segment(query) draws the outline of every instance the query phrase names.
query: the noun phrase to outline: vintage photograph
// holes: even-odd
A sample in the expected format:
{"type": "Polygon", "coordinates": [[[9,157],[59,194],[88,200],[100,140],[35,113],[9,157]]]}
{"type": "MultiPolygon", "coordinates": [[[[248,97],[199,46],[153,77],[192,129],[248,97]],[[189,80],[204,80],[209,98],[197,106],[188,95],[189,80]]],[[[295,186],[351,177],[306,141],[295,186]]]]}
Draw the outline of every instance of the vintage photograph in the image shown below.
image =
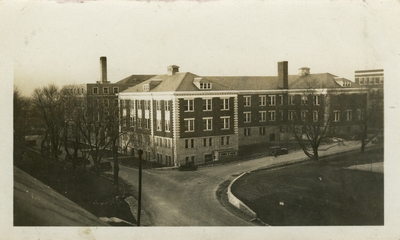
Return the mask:
{"type": "Polygon", "coordinates": [[[392,196],[386,171],[394,168],[387,165],[387,142],[393,128],[387,127],[388,108],[392,109],[388,99],[393,78],[399,75],[394,61],[399,59],[399,39],[400,2],[396,1],[199,1],[6,1],[0,2],[1,35],[10,37],[2,51],[12,57],[12,76],[9,88],[14,90],[8,107],[11,113],[9,163],[12,172],[9,217],[13,235],[6,239],[19,239],[15,231],[23,229],[34,234],[31,239],[47,239],[44,234],[51,231],[59,239],[65,239],[66,228],[60,232],[51,227],[73,227],[69,237],[80,239],[100,239],[120,230],[124,239],[133,237],[134,233],[156,229],[159,237],[139,236],[136,239],[160,239],[165,231],[176,239],[198,234],[199,239],[224,239],[233,232],[229,239],[265,238],[269,230],[274,239],[299,239],[292,227],[311,229],[301,239],[353,239],[361,233],[371,237],[396,235],[384,230],[391,225],[392,196]],[[320,236],[329,227],[332,233],[320,236]],[[173,226],[183,231],[170,231],[173,226]]]}

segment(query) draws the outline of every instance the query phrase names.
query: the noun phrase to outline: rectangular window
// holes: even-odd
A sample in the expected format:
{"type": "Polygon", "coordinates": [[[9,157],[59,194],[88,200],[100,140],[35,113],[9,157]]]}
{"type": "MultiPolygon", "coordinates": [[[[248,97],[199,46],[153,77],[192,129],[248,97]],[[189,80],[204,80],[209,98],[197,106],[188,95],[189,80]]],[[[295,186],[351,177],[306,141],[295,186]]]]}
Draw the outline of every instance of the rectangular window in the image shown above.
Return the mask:
{"type": "Polygon", "coordinates": [[[307,103],[308,98],[307,97],[306,95],[302,95],[301,98],[301,103],[302,105],[306,105],[307,103]]]}
{"type": "Polygon", "coordinates": [[[137,103],[137,108],[138,110],[142,110],[142,100],[138,100],[137,103]]]}
{"type": "Polygon", "coordinates": [[[244,136],[250,136],[251,134],[251,129],[249,128],[244,128],[244,136]]]}
{"type": "Polygon", "coordinates": [[[284,103],[284,99],[283,95],[279,95],[279,105],[283,105],[284,103]]]}
{"type": "Polygon", "coordinates": [[[148,129],[150,128],[150,119],[145,119],[145,128],[148,129]]]}
{"type": "Polygon", "coordinates": [[[334,122],[336,122],[340,121],[340,110],[335,110],[334,113],[334,120],[333,118],[334,122]]]}
{"type": "Polygon", "coordinates": [[[156,103],[156,110],[161,110],[161,100],[157,100],[156,103]]]}
{"type": "Polygon", "coordinates": [[[224,145],[224,137],[221,137],[220,140],[220,144],[221,146],[224,145]]]}
{"type": "Polygon", "coordinates": [[[385,77],[380,77],[380,79],[379,83],[382,84],[383,84],[384,78],[385,77]]]}
{"type": "Polygon", "coordinates": [[[98,91],[98,87],[93,87],[92,92],[93,90],[93,94],[98,94],[99,92],[98,91]]]}
{"type": "Polygon", "coordinates": [[[104,121],[109,121],[109,112],[108,111],[104,111],[104,121]]]}
{"type": "Polygon", "coordinates": [[[185,148],[194,148],[194,139],[185,139],[185,148]]]}
{"type": "Polygon", "coordinates": [[[358,120],[362,120],[363,118],[362,109],[357,109],[357,114],[358,120]]]}
{"type": "Polygon", "coordinates": [[[250,107],[251,105],[251,96],[244,96],[244,107],[250,107]]]}
{"type": "Polygon", "coordinates": [[[222,98],[221,101],[221,110],[229,110],[229,98],[222,98]]]}
{"type": "Polygon", "coordinates": [[[288,101],[289,105],[294,105],[295,95],[288,95],[288,101]]]}
{"type": "Polygon", "coordinates": [[[221,117],[221,129],[225,130],[230,129],[230,117],[228,116],[224,116],[226,117],[221,117]]]}
{"type": "Polygon", "coordinates": [[[107,87],[103,87],[103,94],[109,94],[109,88],[107,87]]]}
{"type": "Polygon", "coordinates": [[[132,127],[134,124],[134,118],[131,116],[130,115],[129,122],[130,126],[132,127]]]}
{"type": "Polygon", "coordinates": [[[320,105],[320,96],[319,95],[315,95],[314,97],[313,95],[313,105],[318,106],[320,105]]]}
{"type": "Polygon", "coordinates": [[[145,110],[149,110],[150,108],[150,100],[144,100],[144,108],[145,110]]]}
{"type": "Polygon", "coordinates": [[[184,119],[185,123],[184,130],[185,128],[185,132],[194,132],[194,119],[184,119]]]}
{"type": "Polygon", "coordinates": [[[165,131],[168,132],[170,131],[170,120],[165,120],[165,131]]]}
{"type": "Polygon", "coordinates": [[[276,95],[269,95],[269,105],[271,106],[275,106],[276,104],[276,95]]]}
{"type": "Polygon", "coordinates": [[[307,116],[308,112],[307,110],[302,110],[301,113],[301,119],[302,121],[306,121],[307,120],[307,116]]]}
{"type": "Polygon", "coordinates": [[[279,120],[282,121],[284,120],[284,111],[283,110],[279,110],[279,120]]]}
{"type": "Polygon", "coordinates": [[[250,123],[251,121],[251,112],[244,112],[244,123],[250,123]]]}
{"type": "Polygon", "coordinates": [[[346,120],[348,121],[352,121],[352,110],[346,110],[346,120]]]}
{"type": "Polygon", "coordinates": [[[265,127],[260,127],[259,130],[259,134],[261,135],[265,135],[266,129],[265,127]]]}
{"type": "Polygon", "coordinates": [[[108,99],[104,99],[103,102],[103,104],[104,108],[108,108],[109,106],[109,100],[108,99]]]}
{"type": "Polygon", "coordinates": [[[319,117],[319,112],[317,111],[313,111],[313,121],[316,122],[318,121],[319,117]]]}
{"type": "Polygon", "coordinates": [[[170,111],[170,102],[166,100],[164,102],[164,110],[166,111],[170,111]]]}
{"type": "Polygon", "coordinates": [[[203,118],[203,130],[206,131],[211,131],[212,129],[212,118],[203,118]]]}
{"type": "Polygon", "coordinates": [[[142,118],[137,118],[137,123],[139,128],[142,128],[142,118]]]}
{"type": "Polygon", "coordinates": [[[115,94],[119,93],[119,87],[113,87],[113,93],[115,94]]]}
{"type": "Polygon", "coordinates": [[[259,122],[266,122],[266,111],[259,111],[259,122]]]}
{"type": "Polygon", "coordinates": [[[194,110],[194,100],[192,99],[188,99],[190,100],[184,100],[185,104],[184,102],[184,110],[187,112],[193,112],[194,110]]]}
{"type": "Polygon", "coordinates": [[[276,111],[274,110],[270,111],[269,112],[269,117],[270,115],[269,121],[276,121],[276,111]]]}
{"type": "Polygon", "coordinates": [[[162,120],[157,119],[156,121],[157,131],[161,131],[162,127],[160,126],[162,126],[161,121],[162,120]]]}
{"type": "MultiPolygon", "coordinates": [[[[114,107],[118,107],[118,99],[114,99],[114,107]]],[[[133,106],[132,104],[131,106],[133,106]]]]}
{"type": "Polygon", "coordinates": [[[259,98],[259,106],[266,106],[266,95],[260,95],[259,98]]]}
{"type": "Polygon", "coordinates": [[[231,137],[227,136],[225,137],[221,137],[220,141],[221,145],[229,145],[229,141],[230,139],[229,138],[231,137]]]}
{"type": "Polygon", "coordinates": [[[213,146],[213,139],[211,138],[207,139],[209,140],[209,146],[213,146]]]}
{"type": "Polygon", "coordinates": [[[294,120],[295,112],[294,110],[289,110],[288,113],[288,120],[294,120]]]}
{"type": "Polygon", "coordinates": [[[207,147],[207,138],[205,138],[204,137],[203,142],[204,147],[207,147]]]}
{"type": "Polygon", "coordinates": [[[212,109],[212,99],[203,99],[203,110],[206,111],[211,111],[212,109]]]}
{"type": "Polygon", "coordinates": [[[374,79],[375,78],[371,77],[369,79],[369,84],[373,84],[374,83],[374,79]]]}

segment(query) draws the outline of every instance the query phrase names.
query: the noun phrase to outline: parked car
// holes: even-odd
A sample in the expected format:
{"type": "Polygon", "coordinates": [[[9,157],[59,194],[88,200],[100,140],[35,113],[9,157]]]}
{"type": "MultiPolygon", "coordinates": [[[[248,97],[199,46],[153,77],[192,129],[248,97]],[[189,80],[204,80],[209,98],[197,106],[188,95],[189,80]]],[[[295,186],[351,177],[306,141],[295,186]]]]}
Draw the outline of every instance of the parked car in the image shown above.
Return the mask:
{"type": "Polygon", "coordinates": [[[193,171],[197,170],[198,167],[196,165],[192,164],[187,164],[185,165],[180,165],[178,169],[180,171],[193,171]]]}
{"type": "Polygon", "coordinates": [[[289,149],[278,146],[273,146],[275,147],[270,147],[269,150],[269,154],[272,156],[279,155],[288,154],[288,150],[289,149]]]}

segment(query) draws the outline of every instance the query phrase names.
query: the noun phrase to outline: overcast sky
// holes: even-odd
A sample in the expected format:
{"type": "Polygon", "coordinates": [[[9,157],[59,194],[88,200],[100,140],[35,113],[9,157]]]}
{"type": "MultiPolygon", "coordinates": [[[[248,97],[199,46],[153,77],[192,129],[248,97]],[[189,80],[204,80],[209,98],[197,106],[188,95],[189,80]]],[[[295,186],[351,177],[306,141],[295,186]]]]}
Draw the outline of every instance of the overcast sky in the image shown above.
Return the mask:
{"type": "Polygon", "coordinates": [[[312,73],[327,72],[353,80],[355,70],[384,68],[390,58],[399,53],[399,36],[398,25],[400,12],[396,1],[376,2],[353,1],[349,2],[335,1],[246,1],[236,2],[232,1],[150,2],[141,1],[131,2],[103,2],[64,3],[48,2],[14,2],[8,6],[8,13],[15,23],[13,27],[8,29],[14,35],[14,83],[26,94],[30,94],[34,88],[42,86],[52,82],[58,84],[95,82],[100,76],[99,56],[107,56],[108,64],[108,78],[112,83],[134,74],[161,74],[166,72],[166,67],[173,64],[180,66],[180,72],[191,72],[202,76],[217,75],[230,75],[269,76],[277,74],[277,61],[289,61],[289,74],[297,74],[299,67],[310,67],[312,73]]]}

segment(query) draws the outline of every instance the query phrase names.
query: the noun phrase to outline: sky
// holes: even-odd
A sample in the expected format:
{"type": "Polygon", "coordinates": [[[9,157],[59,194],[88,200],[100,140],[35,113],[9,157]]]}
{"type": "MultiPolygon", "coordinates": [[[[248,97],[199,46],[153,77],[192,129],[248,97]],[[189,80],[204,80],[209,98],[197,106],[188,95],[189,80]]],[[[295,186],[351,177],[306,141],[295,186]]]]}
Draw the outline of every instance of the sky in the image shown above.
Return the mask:
{"type": "Polygon", "coordinates": [[[99,57],[107,56],[108,74],[108,81],[115,82],[134,74],[165,74],[168,65],[179,65],[181,72],[191,72],[201,76],[273,76],[277,74],[277,61],[289,61],[289,74],[297,74],[299,67],[310,67],[312,73],[328,72],[354,81],[354,70],[385,68],[400,53],[398,23],[400,19],[399,3],[395,1],[349,1],[161,1],[37,1],[29,2],[4,0],[3,13],[3,22],[12,21],[10,25],[4,24],[1,31],[4,36],[12,36],[8,41],[12,43],[13,75],[14,84],[26,95],[30,95],[34,88],[54,83],[60,86],[73,83],[91,83],[100,79],[99,57]]]}

